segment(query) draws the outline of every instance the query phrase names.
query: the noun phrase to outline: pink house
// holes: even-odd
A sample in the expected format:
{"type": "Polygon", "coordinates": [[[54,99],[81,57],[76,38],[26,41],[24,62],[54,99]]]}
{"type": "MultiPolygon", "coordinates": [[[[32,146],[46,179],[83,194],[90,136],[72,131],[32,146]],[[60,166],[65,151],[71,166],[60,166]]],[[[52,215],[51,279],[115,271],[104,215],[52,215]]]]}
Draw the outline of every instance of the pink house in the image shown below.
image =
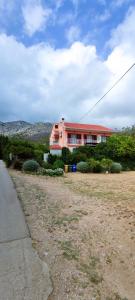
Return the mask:
{"type": "Polygon", "coordinates": [[[111,136],[113,132],[112,129],[103,126],[97,125],[84,124],[74,123],[65,122],[63,117],[62,119],[59,123],[55,123],[53,126],[52,131],[50,137],[50,152],[53,154],[60,154],[61,152],[62,147],[67,147],[71,151],[76,148],[82,145],[87,145],[94,146],[99,143],[102,142],[106,142],[107,137],[111,136]]]}

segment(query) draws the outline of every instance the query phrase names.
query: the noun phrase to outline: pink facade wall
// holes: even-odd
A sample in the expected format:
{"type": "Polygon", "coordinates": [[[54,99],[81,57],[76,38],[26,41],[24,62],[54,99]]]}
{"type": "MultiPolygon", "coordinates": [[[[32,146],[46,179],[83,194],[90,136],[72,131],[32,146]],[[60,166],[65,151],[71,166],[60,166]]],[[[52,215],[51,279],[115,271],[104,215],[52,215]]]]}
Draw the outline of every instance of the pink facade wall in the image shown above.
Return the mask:
{"type": "Polygon", "coordinates": [[[84,145],[86,141],[85,139],[84,141],[84,136],[92,135],[90,136],[96,136],[96,142],[94,143],[100,143],[101,141],[101,137],[104,136],[106,137],[111,135],[111,133],[107,132],[106,133],[96,132],[91,131],[91,132],[80,130],[66,129],[64,124],[64,120],[62,121],[54,124],[52,130],[50,138],[50,149],[52,145],[54,148],[58,146],[63,147],[68,147],[72,152],[72,149],[81,145],[84,145]],[[81,135],[81,139],[80,140],[79,139],[77,144],[75,143],[71,143],[73,141],[68,139],[68,134],[75,135],[81,135]],[[69,142],[70,140],[70,143],[67,143],[69,142]],[[57,127],[59,128],[56,128],[57,127]]]}

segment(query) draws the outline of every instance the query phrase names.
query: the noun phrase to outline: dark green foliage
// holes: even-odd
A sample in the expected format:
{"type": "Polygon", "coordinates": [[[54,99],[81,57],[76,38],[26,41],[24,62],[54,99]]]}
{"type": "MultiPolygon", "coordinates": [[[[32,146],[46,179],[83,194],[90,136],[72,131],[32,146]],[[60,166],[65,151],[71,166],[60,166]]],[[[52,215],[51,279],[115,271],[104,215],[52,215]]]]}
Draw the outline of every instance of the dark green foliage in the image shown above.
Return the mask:
{"type": "Polygon", "coordinates": [[[102,143],[97,145],[95,148],[95,155],[96,157],[102,155],[106,158],[110,158],[113,160],[117,161],[121,161],[127,159],[131,160],[129,159],[135,160],[135,138],[131,137],[132,136],[117,135],[115,134],[108,139],[106,143],[102,143]]]}
{"type": "Polygon", "coordinates": [[[41,150],[37,149],[35,150],[34,151],[34,157],[39,164],[42,164],[43,158],[43,154],[45,153],[41,150]]]}
{"type": "Polygon", "coordinates": [[[135,160],[128,160],[124,159],[126,160],[121,161],[123,171],[129,171],[130,170],[135,171],[135,160]]]}
{"type": "Polygon", "coordinates": [[[80,154],[85,154],[87,158],[87,159],[94,156],[94,147],[90,147],[89,145],[84,145],[86,146],[81,146],[74,150],[74,153],[78,154],[82,153],[80,154]]]}
{"type": "Polygon", "coordinates": [[[48,162],[43,161],[42,163],[42,167],[45,169],[52,169],[52,164],[51,164],[48,162]]]}
{"type": "Polygon", "coordinates": [[[41,144],[23,140],[18,138],[9,138],[4,136],[0,136],[0,158],[6,161],[7,166],[13,165],[16,160],[25,161],[23,160],[30,159],[34,159],[40,163],[42,163],[43,159],[43,153],[47,152],[47,148],[46,146],[41,144]],[[10,160],[9,155],[11,152],[12,154],[12,161],[10,160]]]}
{"type": "Polygon", "coordinates": [[[71,153],[69,149],[65,147],[63,147],[62,150],[62,159],[64,163],[65,164],[66,164],[70,163],[71,153]]]}
{"type": "Polygon", "coordinates": [[[79,162],[76,167],[77,167],[77,171],[82,172],[80,173],[85,173],[89,172],[89,164],[86,162],[79,162]]]}
{"type": "Polygon", "coordinates": [[[120,163],[113,162],[110,170],[111,170],[111,173],[120,173],[122,171],[122,167],[120,163]]]}
{"type": "Polygon", "coordinates": [[[59,168],[64,169],[64,162],[62,160],[58,159],[54,162],[53,167],[53,169],[58,169],[59,168]]]}
{"type": "Polygon", "coordinates": [[[54,163],[58,158],[58,156],[56,155],[49,154],[48,157],[48,163],[52,165],[54,164],[54,163]]]}
{"type": "MultiPolygon", "coordinates": [[[[52,169],[52,166],[56,168],[57,166],[62,168],[63,163],[66,164],[70,165],[75,164],[79,162],[87,162],[88,160],[90,171],[97,172],[101,171],[101,165],[104,172],[109,171],[110,166],[108,161],[104,161],[110,159],[116,162],[120,162],[123,166],[123,170],[135,170],[135,125],[130,130],[128,129],[124,130],[120,133],[115,134],[108,138],[106,143],[99,143],[96,147],[92,147],[88,145],[78,147],[72,154],[68,148],[63,147],[61,158],[56,155],[49,154],[48,161],[49,165],[46,167],[52,169]],[[60,160],[64,162],[59,165],[60,164],[54,161],[60,160]],[[95,163],[95,160],[98,161],[98,163],[95,163]],[[94,160],[91,161],[92,157],[94,160]],[[94,167],[93,164],[96,164],[94,167]]],[[[0,159],[4,159],[8,167],[9,166],[15,164],[18,169],[21,161],[22,163],[24,160],[33,159],[37,161],[41,165],[43,165],[43,153],[48,151],[47,145],[32,142],[19,139],[20,138],[9,138],[2,135],[0,137],[0,159]],[[11,161],[8,154],[12,153],[12,159],[11,161]]]]}
{"type": "Polygon", "coordinates": [[[96,165],[96,162],[94,158],[90,158],[88,161],[89,168],[89,172],[93,172],[96,165]]]}
{"type": "Polygon", "coordinates": [[[93,169],[94,174],[95,173],[99,173],[103,172],[103,170],[102,165],[100,161],[95,161],[95,165],[93,169]]]}
{"type": "Polygon", "coordinates": [[[6,160],[7,159],[8,161],[8,149],[10,145],[10,142],[8,137],[1,135],[0,136],[0,159],[2,159],[6,160]]]}
{"type": "Polygon", "coordinates": [[[27,172],[36,172],[39,168],[40,167],[38,163],[39,162],[37,162],[34,160],[28,160],[24,162],[23,165],[23,170],[27,172]]]}
{"type": "Polygon", "coordinates": [[[34,147],[31,142],[15,139],[11,139],[10,142],[10,152],[15,156],[22,159],[34,158],[34,147]]]}
{"type": "Polygon", "coordinates": [[[73,152],[70,158],[70,159],[69,163],[74,164],[75,164],[81,161],[85,161],[83,162],[87,161],[87,155],[85,153],[73,152]]]}
{"type": "Polygon", "coordinates": [[[12,168],[16,169],[17,170],[22,170],[22,167],[24,162],[23,161],[19,159],[15,159],[12,164],[12,168]]]}
{"type": "Polygon", "coordinates": [[[103,172],[107,172],[108,171],[109,173],[113,162],[111,159],[103,158],[101,161],[102,168],[103,172]]]}
{"type": "Polygon", "coordinates": [[[103,171],[103,167],[101,161],[96,160],[92,158],[88,160],[89,170],[89,172],[100,173],[103,171]]]}

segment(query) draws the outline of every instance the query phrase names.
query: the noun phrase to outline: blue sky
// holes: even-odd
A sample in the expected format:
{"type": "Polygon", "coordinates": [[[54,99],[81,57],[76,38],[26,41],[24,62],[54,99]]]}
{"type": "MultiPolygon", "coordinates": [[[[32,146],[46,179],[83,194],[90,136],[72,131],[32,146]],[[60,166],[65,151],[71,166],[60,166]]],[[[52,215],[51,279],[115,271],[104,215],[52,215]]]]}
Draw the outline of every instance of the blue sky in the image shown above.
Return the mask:
{"type": "MultiPolygon", "coordinates": [[[[33,122],[38,121],[54,121],[59,119],[63,115],[69,120],[78,121],[82,113],[85,113],[114,82],[135,60],[134,50],[135,44],[135,28],[134,24],[135,12],[135,4],[134,0],[5,0],[0,0],[0,89],[1,93],[0,102],[0,120],[3,121],[22,119],[33,122]],[[27,106],[27,110],[23,109],[27,106]]],[[[113,92],[99,106],[84,122],[105,124],[109,122],[111,126],[123,126],[133,124],[134,120],[133,110],[134,102],[132,89],[134,86],[134,71],[128,75],[124,82],[113,92]],[[129,107],[129,99],[131,103],[129,107]]]]}
{"type": "Polygon", "coordinates": [[[43,42],[51,44],[54,48],[62,48],[67,47],[75,41],[79,39],[86,44],[93,44],[97,47],[97,52],[100,56],[104,56],[109,50],[106,44],[110,37],[112,32],[124,19],[129,9],[133,4],[135,0],[57,0],[25,1],[21,0],[15,1],[11,0],[7,0],[7,4],[4,4],[5,0],[0,0],[1,6],[1,11],[0,26],[1,32],[6,32],[7,35],[14,35],[18,41],[22,42],[27,46],[43,42]],[[30,27],[27,23],[26,18],[26,14],[30,16],[31,11],[35,5],[35,9],[39,7],[41,8],[39,15],[34,14],[36,20],[44,19],[34,27],[35,20],[31,23],[31,33],[30,31],[30,27]],[[47,16],[43,15],[47,13],[47,16]],[[26,27],[24,24],[26,21],[26,27]],[[33,31],[32,29],[33,24],[33,31]]]}

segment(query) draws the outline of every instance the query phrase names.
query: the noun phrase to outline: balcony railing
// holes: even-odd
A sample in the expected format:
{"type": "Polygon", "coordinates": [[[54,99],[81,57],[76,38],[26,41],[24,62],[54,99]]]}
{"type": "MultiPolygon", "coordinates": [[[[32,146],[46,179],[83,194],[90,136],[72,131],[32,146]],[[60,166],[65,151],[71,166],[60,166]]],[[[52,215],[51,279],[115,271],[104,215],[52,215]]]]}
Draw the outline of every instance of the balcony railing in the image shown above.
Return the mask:
{"type": "Polygon", "coordinates": [[[81,139],[69,138],[68,137],[67,142],[68,144],[72,144],[76,145],[77,144],[78,145],[82,144],[82,140],[81,139]]]}
{"type": "Polygon", "coordinates": [[[59,140],[53,140],[53,144],[59,144],[59,140]]]}
{"type": "Polygon", "coordinates": [[[89,140],[85,139],[84,142],[85,145],[96,145],[98,143],[97,140],[91,140],[93,139],[89,140]]]}
{"type": "Polygon", "coordinates": [[[67,141],[68,144],[81,145],[96,145],[98,143],[97,140],[96,140],[90,139],[92,140],[88,139],[90,140],[84,139],[85,140],[82,139],[68,138],[67,141]]]}

